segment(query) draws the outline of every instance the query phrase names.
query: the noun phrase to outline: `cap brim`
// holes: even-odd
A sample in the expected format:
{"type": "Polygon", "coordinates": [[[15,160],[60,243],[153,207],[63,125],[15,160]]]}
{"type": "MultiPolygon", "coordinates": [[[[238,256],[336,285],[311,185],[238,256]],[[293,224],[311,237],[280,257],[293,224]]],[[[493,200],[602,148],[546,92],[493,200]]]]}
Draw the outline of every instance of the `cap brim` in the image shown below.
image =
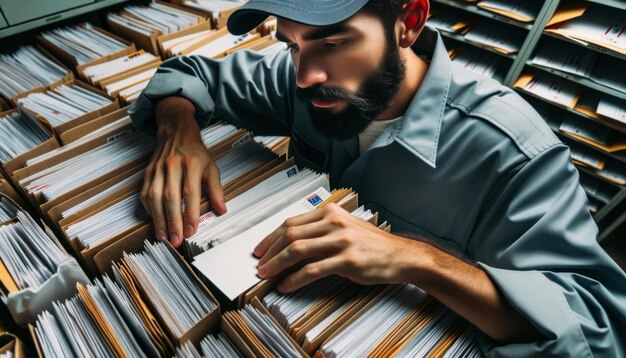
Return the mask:
{"type": "Polygon", "coordinates": [[[260,25],[265,19],[271,15],[304,24],[315,26],[325,26],[341,22],[352,16],[362,8],[369,0],[349,0],[339,1],[317,0],[298,1],[290,0],[251,0],[232,13],[227,22],[228,29],[232,34],[240,35],[248,32],[260,25]]]}

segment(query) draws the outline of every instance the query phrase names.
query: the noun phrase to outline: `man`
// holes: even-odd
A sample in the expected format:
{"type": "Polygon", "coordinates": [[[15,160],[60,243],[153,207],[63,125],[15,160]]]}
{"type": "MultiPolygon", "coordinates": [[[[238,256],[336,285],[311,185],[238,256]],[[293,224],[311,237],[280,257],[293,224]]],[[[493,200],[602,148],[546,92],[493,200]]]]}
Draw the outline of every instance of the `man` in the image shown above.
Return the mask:
{"type": "Polygon", "coordinates": [[[512,91],[489,79],[476,76],[452,64],[437,32],[424,26],[429,8],[428,0],[252,0],[232,15],[227,24],[233,34],[246,33],[272,14],[278,17],[277,36],[289,49],[267,57],[244,51],[219,61],[198,57],[181,57],[165,62],[130,112],[136,126],[157,134],[159,144],[146,173],[141,199],[153,218],[157,237],[177,246],[197,230],[201,183],[206,183],[212,207],[220,213],[226,212],[218,171],[199,138],[199,129],[218,117],[262,135],[291,135],[291,152],[299,165],[330,173],[332,186],[355,188],[361,201],[391,223],[394,234],[385,233],[333,205],[289,220],[261,242],[254,252],[260,258],[258,272],[262,278],[271,277],[307,259],[317,258],[285,278],[279,285],[280,291],[291,291],[327,275],[337,274],[363,284],[408,282],[419,286],[484,332],[482,348],[490,355],[624,355],[623,334],[626,330],[626,277],[596,243],[597,228],[589,215],[585,193],[579,186],[577,172],[570,162],[568,148],[558,141],[535,111],[512,91]],[[185,201],[185,213],[181,213],[181,199],[185,201]]]}

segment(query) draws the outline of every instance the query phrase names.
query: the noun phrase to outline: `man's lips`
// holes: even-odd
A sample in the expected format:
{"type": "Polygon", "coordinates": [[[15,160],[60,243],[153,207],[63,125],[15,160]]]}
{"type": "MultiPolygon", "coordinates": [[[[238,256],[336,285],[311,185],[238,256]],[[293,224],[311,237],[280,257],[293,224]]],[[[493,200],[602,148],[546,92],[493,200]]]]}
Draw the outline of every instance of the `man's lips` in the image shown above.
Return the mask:
{"type": "Polygon", "coordinates": [[[324,108],[329,108],[334,106],[338,104],[339,102],[339,100],[312,100],[311,102],[315,107],[324,108]]]}

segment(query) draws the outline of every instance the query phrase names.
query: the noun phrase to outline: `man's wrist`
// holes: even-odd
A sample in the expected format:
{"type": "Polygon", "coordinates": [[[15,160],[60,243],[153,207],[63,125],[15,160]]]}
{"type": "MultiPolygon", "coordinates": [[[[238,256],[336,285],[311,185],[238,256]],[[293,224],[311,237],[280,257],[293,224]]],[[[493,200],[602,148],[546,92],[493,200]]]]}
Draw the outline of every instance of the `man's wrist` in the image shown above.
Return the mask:
{"type": "Polygon", "coordinates": [[[399,282],[409,283],[419,287],[423,287],[431,280],[432,276],[436,271],[435,269],[436,253],[436,248],[429,244],[418,240],[401,237],[399,238],[407,241],[405,247],[400,249],[396,257],[395,264],[398,270],[399,282]]]}

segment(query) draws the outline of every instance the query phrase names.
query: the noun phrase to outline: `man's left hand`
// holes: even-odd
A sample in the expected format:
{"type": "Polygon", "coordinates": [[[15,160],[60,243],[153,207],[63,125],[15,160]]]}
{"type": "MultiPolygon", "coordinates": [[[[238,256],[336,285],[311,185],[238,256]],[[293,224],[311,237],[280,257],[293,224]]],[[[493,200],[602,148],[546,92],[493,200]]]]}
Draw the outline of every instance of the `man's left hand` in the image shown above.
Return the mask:
{"type": "Polygon", "coordinates": [[[406,275],[421,259],[426,257],[428,244],[400,237],[386,232],[365,221],[354,216],[336,204],[330,204],[305,214],[287,219],[282,225],[257,245],[253,253],[259,258],[258,275],[262,278],[270,278],[295,265],[307,260],[306,264],[282,280],[278,286],[279,292],[291,292],[324,277],[335,274],[361,284],[381,284],[406,282],[406,275]]]}

